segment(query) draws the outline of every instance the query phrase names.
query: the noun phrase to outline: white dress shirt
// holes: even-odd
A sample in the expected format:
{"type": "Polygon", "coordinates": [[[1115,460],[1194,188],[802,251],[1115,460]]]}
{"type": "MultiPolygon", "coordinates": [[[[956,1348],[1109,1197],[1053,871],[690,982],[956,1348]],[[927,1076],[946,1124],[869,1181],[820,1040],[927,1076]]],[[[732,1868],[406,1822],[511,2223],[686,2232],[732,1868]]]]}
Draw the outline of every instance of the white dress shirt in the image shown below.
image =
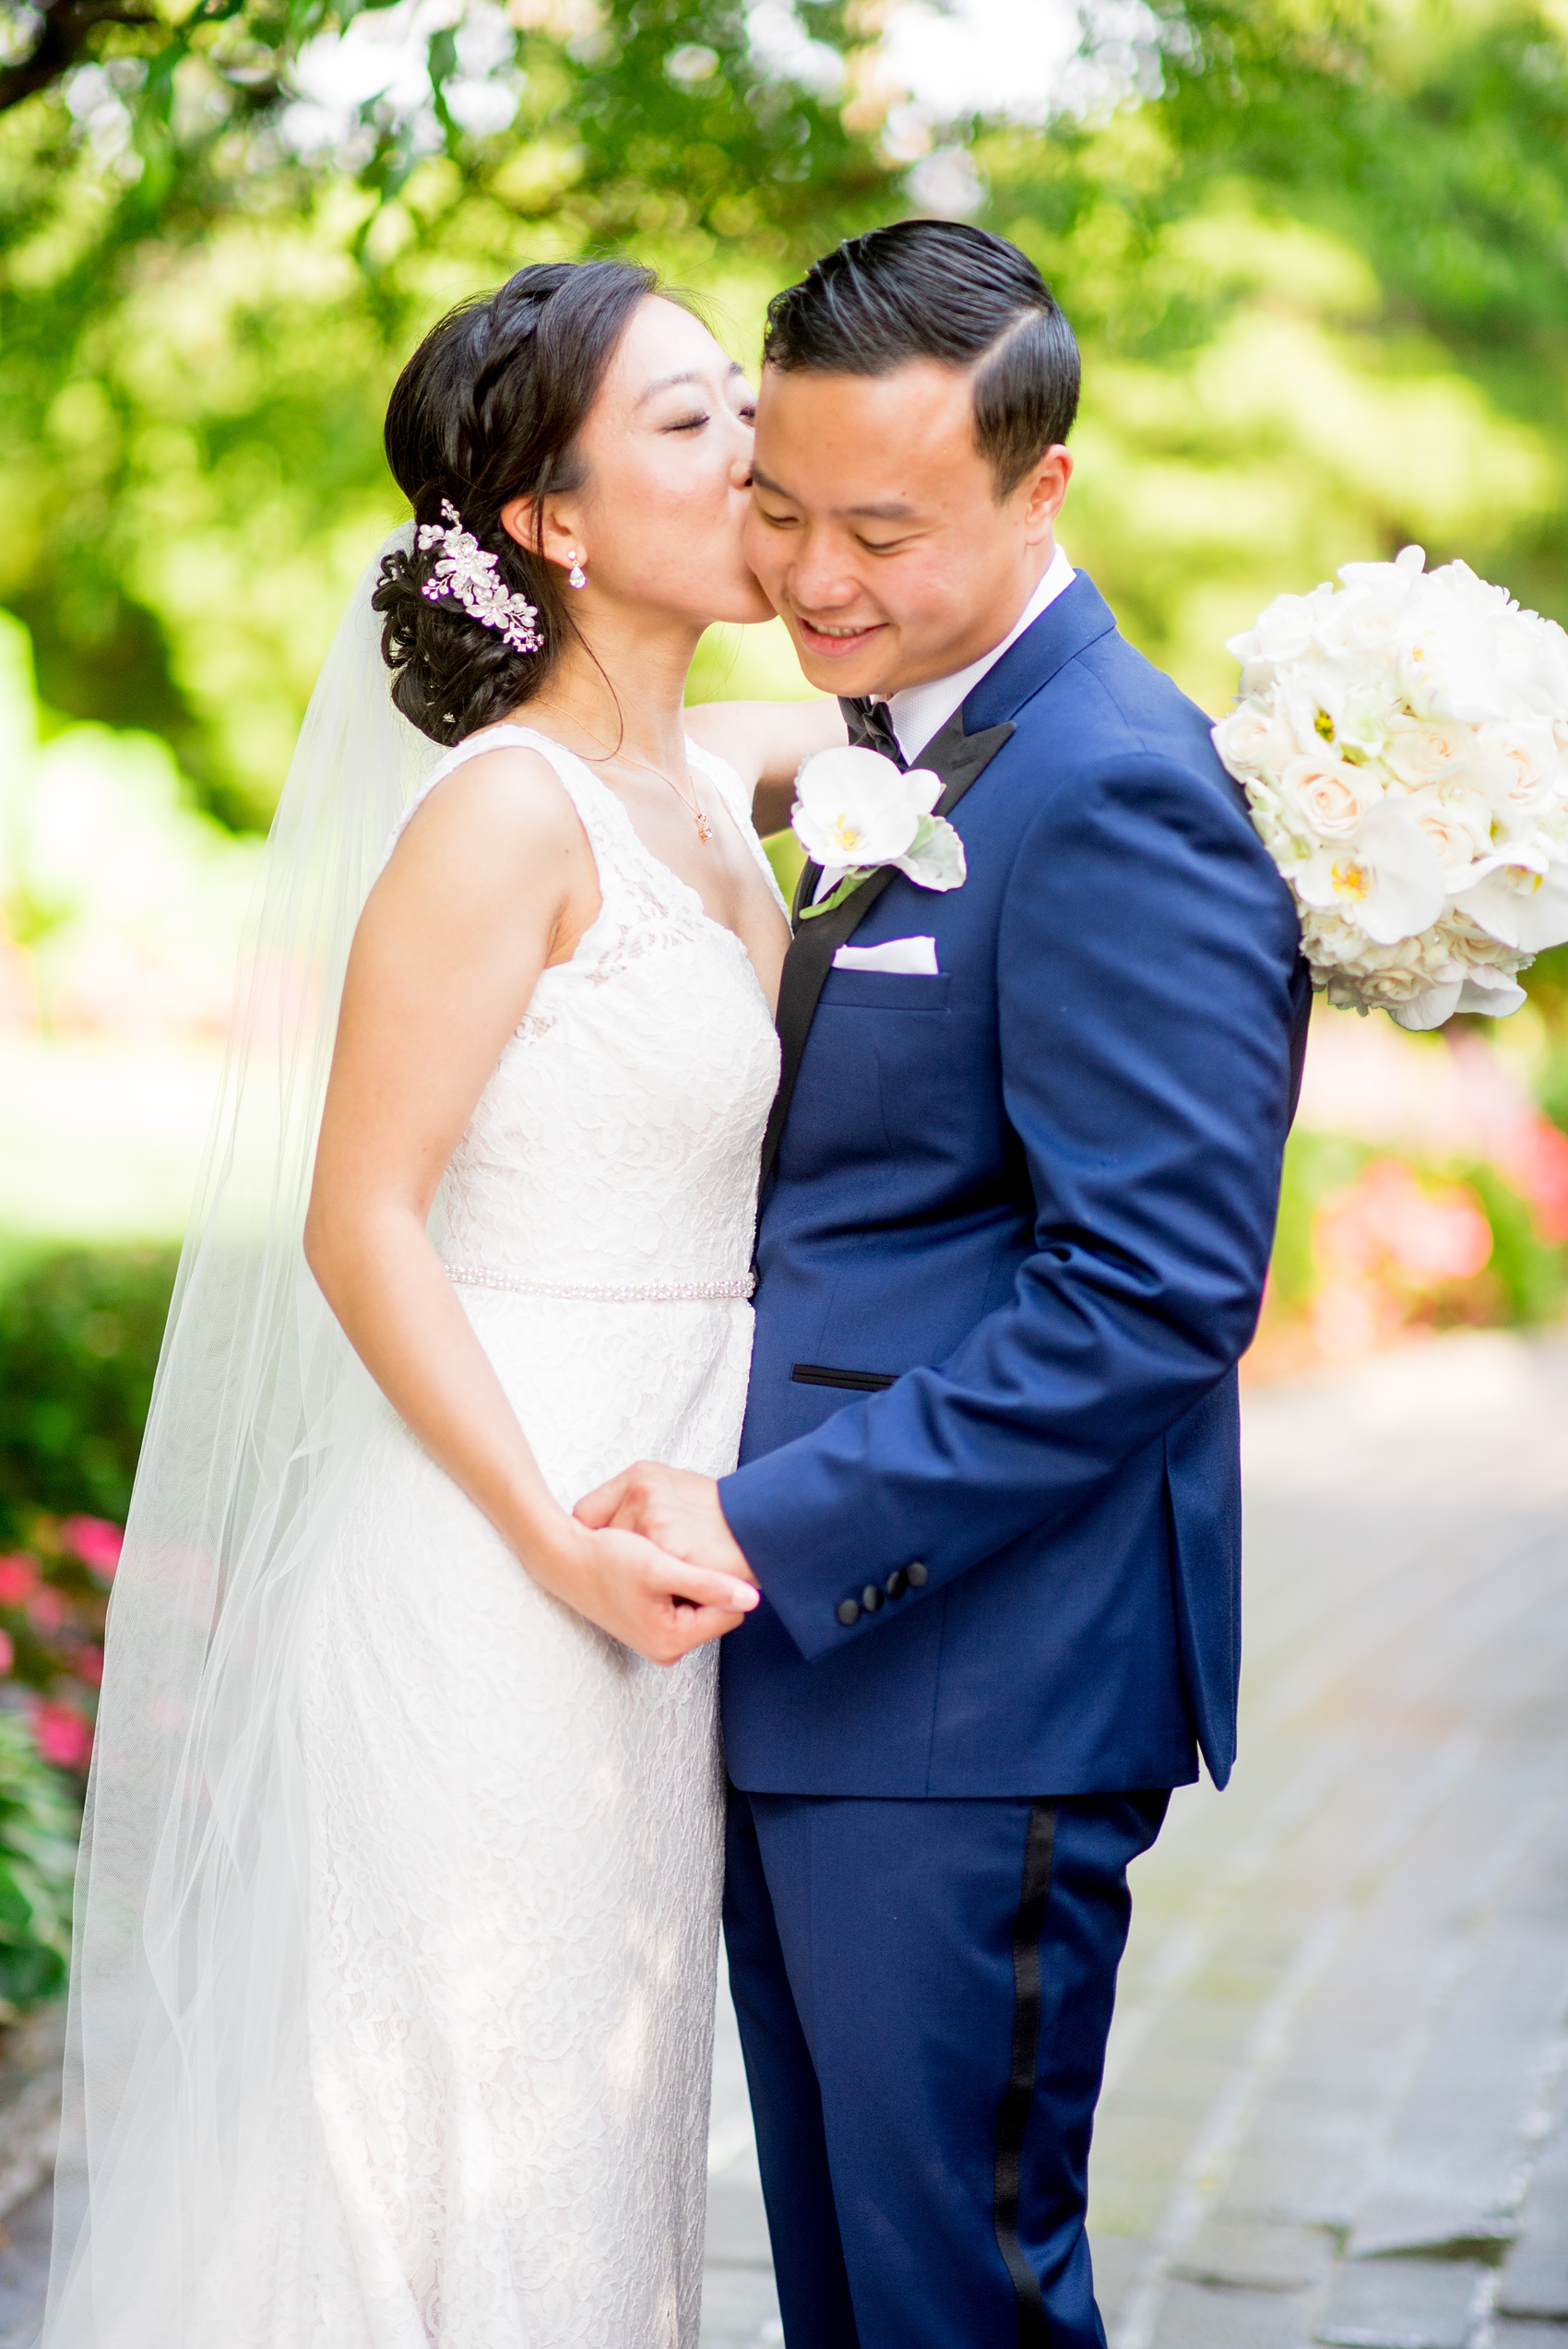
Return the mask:
{"type": "Polygon", "coordinates": [[[885,699],[898,743],[909,766],[919,765],[918,753],[924,750],[980,682],[1034,622],[1072,584],[1077,574],[1059,544],[1013,629],[990,651],[957,673],[895,692],[885,699]]]}

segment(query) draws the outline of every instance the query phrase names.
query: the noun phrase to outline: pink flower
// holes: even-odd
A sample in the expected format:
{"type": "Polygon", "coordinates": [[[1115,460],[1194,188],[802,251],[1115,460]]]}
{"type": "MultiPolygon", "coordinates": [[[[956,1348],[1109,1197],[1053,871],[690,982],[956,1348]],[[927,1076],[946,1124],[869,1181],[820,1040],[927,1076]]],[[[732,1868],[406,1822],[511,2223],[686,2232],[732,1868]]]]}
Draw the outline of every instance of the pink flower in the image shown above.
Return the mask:
{"type": "Polygon", "coordinates": [[[0,1678],[9,1674],[14,1663],[14,1643],[9,1634],[0,1630],[0,1678]]]}
{"type": "Polygon", "coordinates": [[[1314,1225],[1314,1249],[1326,1272],[1366,1278],[1391,1271],[1422,1290],[1474,1276],[1486,1266],[1492,1251],[1492,1233],[1479,1202],[1468,1186],[1451,1183],[1427,1188],[1397,1159],[1381,1158],[1367,1165],[1354,1184],[1326,1197],[1314,1225]]]}
{"type": "Polygon", "coordinates": [[[86,1685],[97,1690],[101,1684],[103,1670],[103,1654],[101,1648],[94,1645],[85,1645],[73,1653],[70,1667],[74,1677],[86,1685]]]}
{"type": "Polygon", "coordinates": [[[86,1770],[92,1746],[92,1726],[83,1714],[69,1705],[38,1698],[29,1707],[35,1741],[42,1757],[54,1766],[77,1772],[86,1770]]]}
{"type": "Polygon", "coordinates": [[[0,1558],[0,1606],[14,1607],[21,1606],[38,1586],[40,1579],[39,1568],[33,1560],[24,1555],[18,1554],[0,1558]]]}
{"type": "Polygon", "coordinates": [[[46,1584],[36,1589],[26,1603],[26,1614],[33,1627],[46,1635],[52,1635],[61,1629],[66,1619],[67,1605],[65,1598],[60,1592],[46,1584]]]}
{"type": "Polygon", "coordinates": [[[60,1537],[65,1547],[91,1570],[106,1579],[113,1577],[120,1559],[124,1538],[122,1530],[107,1521],[79,1513],[66,1518],[60,1527],[60,1537]]]}
{"type": "Polygon", "coordinates": [[[1568,1137],[1543,1116],[1535,1115],[1511,1138],[1511,1147],[1499,1154],[1502,1171],[1524,1195],[1530,1206],[1537,1237],[1550,1246],[1568,1240],[1568,1137]]]}

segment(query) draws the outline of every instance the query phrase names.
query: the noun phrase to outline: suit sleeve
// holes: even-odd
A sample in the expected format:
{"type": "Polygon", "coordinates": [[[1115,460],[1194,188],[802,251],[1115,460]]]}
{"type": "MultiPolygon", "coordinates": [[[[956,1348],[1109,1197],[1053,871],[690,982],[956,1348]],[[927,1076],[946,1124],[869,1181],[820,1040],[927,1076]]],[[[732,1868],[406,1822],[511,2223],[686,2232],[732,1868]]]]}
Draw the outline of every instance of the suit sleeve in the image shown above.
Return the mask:
{"type": "Polygon", "coordinates": [[[919,1369],[720,1482],[721,1507],[772,1605],[808,1659],[874,1633],[891,1608],[841,1628],[835,1612],[845,1595],[917,1560],[926,1568],[926,1598],[1025,1535],[1061,1524],[1229,1372],[1254,1331],[1272,1241],[1289,1108],[1299,934],[1290,898],[1229,785],[1154,756],[1132,754],[1058,787],[1020,844],[997,936],[999,1034],[1005,1109],[1026,1157],[1036,1208],[1033,1242],[1008,1303],[983,1319],[944,1363],[919,1369]]]}

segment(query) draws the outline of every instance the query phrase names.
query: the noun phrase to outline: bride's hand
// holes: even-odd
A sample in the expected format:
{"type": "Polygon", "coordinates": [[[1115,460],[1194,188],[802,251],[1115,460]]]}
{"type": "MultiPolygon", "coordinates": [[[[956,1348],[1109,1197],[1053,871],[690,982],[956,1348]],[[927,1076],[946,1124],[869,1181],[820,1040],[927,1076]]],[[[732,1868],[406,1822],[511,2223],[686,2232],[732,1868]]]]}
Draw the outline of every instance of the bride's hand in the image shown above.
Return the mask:
{"type": "Polygon", "coordinates": [[[639,1535],[614,1529],[590,1531],[576,1524],[547,1558],[528,1561],[535,1579],[607,1633],[655,1664],[670,1667],[692,1650],[737,1628],[760,1599],[756,1588],[727,1573],[684,1563],[639,1535]]]}

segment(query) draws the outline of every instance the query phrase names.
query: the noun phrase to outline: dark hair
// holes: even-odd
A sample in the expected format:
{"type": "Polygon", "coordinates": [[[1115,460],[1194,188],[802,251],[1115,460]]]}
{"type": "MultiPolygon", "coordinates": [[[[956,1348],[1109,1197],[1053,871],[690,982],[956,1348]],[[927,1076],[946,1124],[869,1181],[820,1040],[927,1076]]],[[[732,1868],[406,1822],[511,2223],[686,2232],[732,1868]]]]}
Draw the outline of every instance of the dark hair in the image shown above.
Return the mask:
{"type": "Polygon", "coordinates": [[[520,547],[499,525],[500,509],[514,498],[575,490],[584,476],[576,445],[633,310],[658,284],[652,270],[607,260],[531,266],[517,271],[495,295],[461,303],[432,329],[401,373],[388,407],[384,443],[392,473],[413,507],[416,525],[443,523],[443,500],[457,510],[464,527],[497,561],[500,582],[536,608],[540,649],[520,654],[449,595],[428,600],[422,590],[443,550],[400,549],[386,557],[372,604],[385,616],[381,649],[393,676],[392,698],[407,718],[438,742],[452,744],[540,692],[574,626],[558,571],[534,548],[520,547]]]}
{"type": "Polygon", "coordinates": [[[775,297],[768,307],[764,363],[783,371],[881,375],[921,358],[972,369],[976,445],[992,467],[998,498],[1006,497],[1050,446],[1065,440],[1077,413],[1080,358],[1071,327],[1033,263],[1007,241],[971,225],[920,218],[897,222],[846,242],[813,264],[804,279],[775,297]]]}

